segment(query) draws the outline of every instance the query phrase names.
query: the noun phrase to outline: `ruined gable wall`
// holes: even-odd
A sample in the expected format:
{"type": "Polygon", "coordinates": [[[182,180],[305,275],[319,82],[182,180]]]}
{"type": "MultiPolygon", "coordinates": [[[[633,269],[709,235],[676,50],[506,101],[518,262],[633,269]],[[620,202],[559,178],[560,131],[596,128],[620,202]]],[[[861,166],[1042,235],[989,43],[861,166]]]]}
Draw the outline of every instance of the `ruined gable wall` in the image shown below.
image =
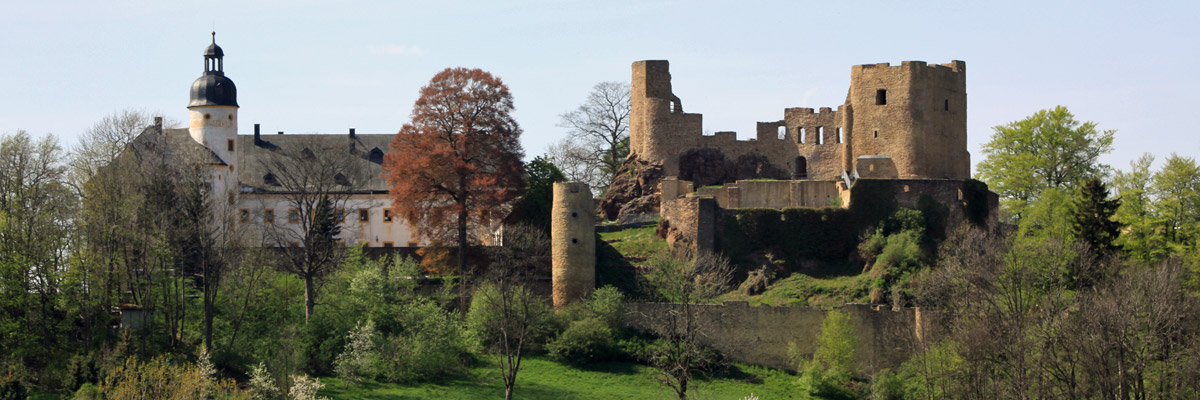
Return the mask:
{"type": "MultiPolygon", "coordinates": [[[[785,119],[790,138],[797,149],[795,156],[804,157],[807,171],[803,178],[828,179],[838,179],[845,168],[844,159],[848,151],[849,127],[843,123],[847,120],[846,107],[842,106],[836,112],[827,107],[820,108],[815,114],[813,108],[785,108],[785,119]]],[[[788,160],[790,169],[794,171],[799,160],[788,160]]]]}

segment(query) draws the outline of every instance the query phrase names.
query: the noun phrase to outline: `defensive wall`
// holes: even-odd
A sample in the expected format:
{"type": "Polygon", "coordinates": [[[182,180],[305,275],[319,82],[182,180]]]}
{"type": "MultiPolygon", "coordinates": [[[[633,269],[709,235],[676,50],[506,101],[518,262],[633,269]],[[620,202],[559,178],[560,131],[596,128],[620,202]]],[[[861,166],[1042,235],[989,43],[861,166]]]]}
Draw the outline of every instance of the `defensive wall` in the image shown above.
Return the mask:
{"type": "Polygon", "coordinates": [[[983,225],[996,226],[999,198],[983,186],[981,198],[973,200],[965,181],[953,180],[898,179],[859,179],[848,189],[842,181],[822,180],[759,181],[741,181],[716,187],[709,187],[688,191],[692,187],[689,182],[664,178],[661,185],[664,189],[660,209],[662,234],[673,249],[682,244],[695,249],[718,250],[726,219],[757,210],[770,209],[785,211],[789,209],[810,210],[826,216],[810,222],[822,225],[790,232],[797,235],[807,234],[815,237],[800,236],[783,238],[788,242],[799,243],[830,239],[834,236],[850,236],[852,241],[859,234],[858,230],[873,225],[899,207],[917,210],[936,218],[941,229],[950,229],[967,221],[973,207],[983,208],[983,225]],[[845,218],[831,219],[830,207],[841,210],[845,218]]]}
{"type": "Polygon", "coordinates": [[[751,177],[804,179],[811,178],[833,180],[857,171],[864,176],[909,179],[968,179],[970,161],[966,146],[966,113],[965,62],[957,61],[941,65],[909,60],[896,67],[885,63],[853,66],[851,70],[851,82],[845,104],[836,108],[786,108],[781,120],[757,123],[754,139],[738,140],[735,132],[716,132],[713,136],[703,135],[703,118],[701,114],[684,112],[682,100],[673,93],[668,61],[663,60],[633,62],[630,126],[631,152],[642,160],[663,163],[664,175],[689,180],[692,173],[688,158],[698,149],[716,149],[728,160],[740,160],[746,157],[763,157],[770,165],[759,170],[772,172],[751,177]],[[891,167],[888,172],[870,175],[861,160],[871,163],[883,162],[891,167]],[[775,171],[783,171],[788,176],[775,176],[775,171]]]}
{"type": "MultiPolygon", "coordinates": [[[[720,304],[691,304],[695,325],[700,327],[701,341],[735,361],[793,370],[798,366],[789,356],[789,345],[794,346],[803,357],[811,358],[816,349],[822,323],[829,311],[820,308],[764,305],[752,306],[742,300],[720,304]]],[[[837,308],[849,317],[857,340],[855,355],[858,367],[869,373],[885,368],[895,368],[907,358],[914,343],[923,336],[920,310],[913,308],[894,310],[888,307],[859,304],[847,304],[837,308]]],[[[682,304],[662,303],[632,303],[627,305],[626,322],[631,328],[650,332],[656,321],[679,316],[684,310],[682,304]]]]}

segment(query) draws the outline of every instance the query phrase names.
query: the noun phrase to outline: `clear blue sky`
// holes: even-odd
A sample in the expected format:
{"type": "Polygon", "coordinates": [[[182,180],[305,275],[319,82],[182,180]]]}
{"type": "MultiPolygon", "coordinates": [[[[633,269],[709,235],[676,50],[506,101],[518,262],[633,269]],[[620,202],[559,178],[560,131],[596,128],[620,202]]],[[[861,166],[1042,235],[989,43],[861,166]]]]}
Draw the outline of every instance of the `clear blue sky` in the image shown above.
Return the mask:
{"type": "Polygon", "coordinates": [[[1102,160],[1122,170],[1143,152],[1200,156],[1200,133],[1194,120],[1200,97],[1200,2],[981,2],[835,1],[805,2],[595,1],[547,2],[519,1],[372,1],[106,2],[92,1],[9,1],[0,17],[0,132],[55,133],[67,148],[75,145],[79,134],[108,113],[127,108],[144,109],[185,121],[189,84],[202,73],[202,53],[214,28],[226,54],[225,70],[239,88],[241,133],[248,134],[256,122],[268,133],[343,133],[352,126],[362,133],[394,133],[406,122],[419,89],[438,71],[450,66],[480,67],[501,77],[513,91],[527,157],[532,158],[563,135],[557,116],[579,104],[596,81],[629,80],[631,62],[646,59],[670,59],[675,90],[689,112],[704,113],[706,131],[736,130],[743,139],[751,136],[755,121],[781,120],[785,107],[835,107],[845,100],[851,65],[912,60],[944,63],[954,59],[967,61],[969,145],[974,164],[983,158],[978,148],[991,136],[993,126],[1020,119],[1042,108],[1066,104],[1079,119],[1096,121],[1102,129],[1116,129],[1115,151],[1102,160]]]}

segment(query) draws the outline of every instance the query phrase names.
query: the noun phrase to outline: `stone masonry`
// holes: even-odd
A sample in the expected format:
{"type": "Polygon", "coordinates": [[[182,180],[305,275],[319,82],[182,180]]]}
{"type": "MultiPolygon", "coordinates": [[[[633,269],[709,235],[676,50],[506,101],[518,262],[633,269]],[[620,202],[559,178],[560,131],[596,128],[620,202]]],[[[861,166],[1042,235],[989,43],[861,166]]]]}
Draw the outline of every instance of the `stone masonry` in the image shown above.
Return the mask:
{"type": "Polygon", "coordinates": [[[846,103],[836,108],[786,108],[782,120],[758,123],[754,139],[737,140],[735,132],[718,132],[711,136],[703,135],[702,114],[684,112],[681,100],[673,94],[668,61],[658,60],[633,62],[630,127],[631,153],[642,160],[663,165],[665,177],[686,177],[690,171],[681,171],[681,159],[689,150],[709,148],[719,149],[729,161],[752,155],[765,157],[775,169],[789,172],[792,179],[839,179],[845,174],[883,178],[964,180],[970,177],[970,157],[966,147],[966,106],[965,63],[960,60],[941,65],[909,60],[896,67],[885,63],[853,66],[846,103]]]}

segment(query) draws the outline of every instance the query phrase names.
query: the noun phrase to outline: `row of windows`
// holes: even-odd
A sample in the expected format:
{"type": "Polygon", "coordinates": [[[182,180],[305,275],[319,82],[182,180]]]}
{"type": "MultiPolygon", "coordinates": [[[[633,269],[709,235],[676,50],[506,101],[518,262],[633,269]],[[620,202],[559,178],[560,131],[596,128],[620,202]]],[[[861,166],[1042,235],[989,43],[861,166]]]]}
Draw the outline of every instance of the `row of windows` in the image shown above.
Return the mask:
{"type": "MultiPolygon", "coordinates": [[[[288,210],[287,219],[289,223],[300,223],[300,212],[296,209],[292,208],[288,210]]],[[[239,212],[239,223],[251,223],[251,211],[247,209],[241,209],[239,212]]],[[[275,213],[274,209],[264,209],[262,215],[265,223],[274,223],[275,219],[275,213]]],[[[370,216],[369,209],[358,209],[358,221],[367,222],[370,220],[370,216]]],[[[391,209],[383,209],[383,222],[393,222],[393,213],[391,209]]],[[[347,214],[344,209],[337,209],[337,223],[345,223],[345,217],[347,214]]]]}

